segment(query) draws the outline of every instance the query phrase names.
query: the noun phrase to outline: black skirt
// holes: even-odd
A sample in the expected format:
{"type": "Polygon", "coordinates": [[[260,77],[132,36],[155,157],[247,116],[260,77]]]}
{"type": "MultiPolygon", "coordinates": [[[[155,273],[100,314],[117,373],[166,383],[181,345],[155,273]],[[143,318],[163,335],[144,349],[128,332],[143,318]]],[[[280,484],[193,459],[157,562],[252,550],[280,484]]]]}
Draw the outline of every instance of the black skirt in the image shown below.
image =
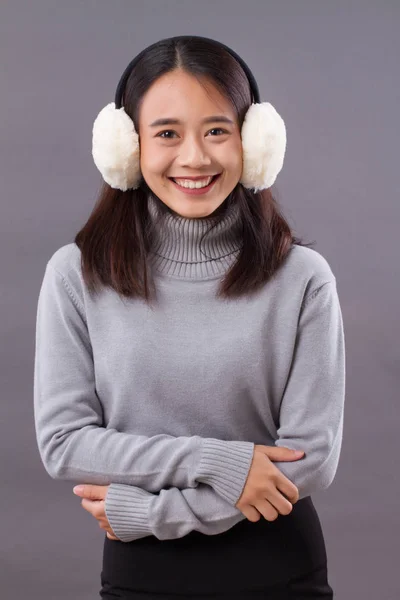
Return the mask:
{"type": "Polygon", "coordinates": [[[127,543],[105,537],[104,542],[100,597],[109,600],[117,598],[127,600],[173,600],[200,599],[248,600],[253,599],[284,600],[333,599],[333,592],[327,580],[327,554],[321,524],[310,496],[297,501],[289,515],[279,515],[275,521],[268,521],[263,517],[255,523],[245,519],[227,531],[219,535],[209,536],[193,531],[181,538],[169,540],[159,540],[153,535],[127,543]]]}

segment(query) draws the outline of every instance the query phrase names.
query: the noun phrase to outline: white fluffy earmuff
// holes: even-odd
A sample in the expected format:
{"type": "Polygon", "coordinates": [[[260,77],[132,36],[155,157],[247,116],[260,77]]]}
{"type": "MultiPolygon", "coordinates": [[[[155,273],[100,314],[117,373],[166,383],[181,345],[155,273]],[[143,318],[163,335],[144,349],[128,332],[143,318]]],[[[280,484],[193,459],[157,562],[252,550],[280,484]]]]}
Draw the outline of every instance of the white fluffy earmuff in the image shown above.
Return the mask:
{"type": "MultiPolygon", "coordinates": [[[[111,187],[125,191],[139,187],[141,176],[139,156],[139,138],[132,121],[123,108],[115,109],[115,103],[111,102],[101,110],[94,122],[92,136],[92,153],[95,164],[104,179],[111,187]]],[[[272,186],[278,174],[282,168],[286,147],[286,129],[283,119],[269,102],[252,103],[247,112],[241,130],[243,153],[243,168],[240,182],[244,187],[258,191],[272,186]]]]}
{"type": "Polygon", "coordinates": [[[129,189],[138,188],[141,177],[139,159],[139,137],[134,127],[133,121],[126,113],[123,107],[115,110],[115,103],[111,102],[102,109],[94,122],[92,134],[92,153],[95,164],[104,179],[111,187],[125,191],[129,189]]]}

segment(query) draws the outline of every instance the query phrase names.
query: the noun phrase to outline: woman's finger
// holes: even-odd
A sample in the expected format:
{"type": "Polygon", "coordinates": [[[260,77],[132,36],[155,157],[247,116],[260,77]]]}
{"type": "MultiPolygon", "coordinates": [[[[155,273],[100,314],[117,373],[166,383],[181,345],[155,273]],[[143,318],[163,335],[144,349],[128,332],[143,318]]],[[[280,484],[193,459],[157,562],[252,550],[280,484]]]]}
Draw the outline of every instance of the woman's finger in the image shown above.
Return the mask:
{"type": "Polygon", "coordinates": [[[93,514],[93,502],[85,498],[82,498],[81,503],[82,507],[90,513],[93,514]]]}
{"type": "Polygon", "coordinates": [[[104,509],[104,501],[96,501],[90,500],[86,498],[82,498],[81,503],[82,507],[86,510],[93,516],[97,519],[99,527],[105,530],[109,539],[115,540],[119,540],[119,538],[115,537],[113,533],[104,509]]]}
{"type": "Polygon", "coordinates": [[[105,513],[104,508],[104,501],[92,500],[86,498],[82,498],[81,503],[82,507],[89,512],[96,518],[100,518],[104,517],[105,513]]]}

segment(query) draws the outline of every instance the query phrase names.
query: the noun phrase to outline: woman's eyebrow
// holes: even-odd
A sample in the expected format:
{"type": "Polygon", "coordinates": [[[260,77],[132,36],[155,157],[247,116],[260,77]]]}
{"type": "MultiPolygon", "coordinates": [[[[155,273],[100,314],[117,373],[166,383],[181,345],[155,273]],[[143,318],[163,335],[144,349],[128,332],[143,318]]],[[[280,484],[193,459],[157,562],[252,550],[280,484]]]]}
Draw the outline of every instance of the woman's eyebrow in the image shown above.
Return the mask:
{"type": "MultiPolygon", "coordinates": [[[[179,119],[171,118],[160,118],[151,123],[149,127],[154,127],[158,126],[174,124],[181,124],[181,121],[179,119]]],[[[234,125],[233,121],[227,117],[222,115],[218,115],[214,116],[207,117],[201,121],[203,123],[208,123],[221,122],[230,124],[234,125]]]]}

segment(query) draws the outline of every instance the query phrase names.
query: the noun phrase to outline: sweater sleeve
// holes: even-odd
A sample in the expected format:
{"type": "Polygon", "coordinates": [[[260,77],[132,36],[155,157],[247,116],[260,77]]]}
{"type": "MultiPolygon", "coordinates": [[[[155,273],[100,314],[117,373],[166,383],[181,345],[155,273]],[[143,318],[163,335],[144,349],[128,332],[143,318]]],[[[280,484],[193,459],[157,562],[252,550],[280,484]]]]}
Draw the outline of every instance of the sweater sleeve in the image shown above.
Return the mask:
{"type": "Polygon", "coordinates": [[[96,392],[93,353],[84,309],[66,278],[48,262],[39,295],[36,323],[34,382],[34,412],[37,443],[41,459],[49,475],[54,478],[101,485],[116,483],[136,485],[150,492],[157,492],[170,486],[181,488],[196,487],[200,479],[213,476],[225,497],[234,505],[241,495],[252,461],[254,446],[253,442],[222,440],[197,436],[179,437],[163,434],[148,436],[120,432],[104,425],[101,401],[96,392]],[[218,470],[218,477],[213,473],[218,470]]]}
{"type": "Polygon", "coordinates": [[[226,531],[246,518],[244,514],[225,500],[208,485],[200,483],[195,489],[189,488],[181,490],[175,487],[168,489],[163,489],[157,494],[152,494],[134,486],[113,483],[109,485],[105,501],[105,512],[113,532],[120,541],[128,542],[151,535],[161,540],[180,538],[195,530],[206,535],[215,535],[226,531]]]}
{"type": "Polygon", "coordinates": [[[299,318],[297,336],[291,367],[281,402],[280,411],[280,425],[277,432],[279,437],[274,444],[304,451],[306,455],[294,462],[274,462],[275,466],[297,486],[300,499],[313,493],[327,488],[333,481],[339,461],[342,440],[345,393],[345,343],[341,310],[336,288],[336,279],[323,284],[311,293],[304,301],[299,318]]]}

